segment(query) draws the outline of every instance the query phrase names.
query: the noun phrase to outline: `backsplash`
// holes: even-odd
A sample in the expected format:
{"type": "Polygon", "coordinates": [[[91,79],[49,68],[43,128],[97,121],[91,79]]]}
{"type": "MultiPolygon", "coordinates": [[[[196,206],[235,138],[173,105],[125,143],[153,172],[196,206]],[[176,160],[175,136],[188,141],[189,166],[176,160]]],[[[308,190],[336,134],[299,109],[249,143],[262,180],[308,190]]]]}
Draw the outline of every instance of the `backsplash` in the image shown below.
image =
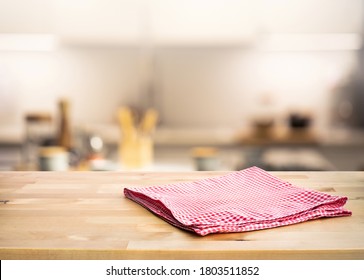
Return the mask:
{"type": "MultiPolygon", "coordinates": [[[[153,105],[160,111],[163,124],[170,126],[201,126],[238,127],[244,125],[261,107],[262,99],[268,96],[270,100],[269,109],[282,117],[288,108],[309,109],[317,116],[317,125],[326,125],[332,88],[349,74],[356,67],[355,52],[344,51],[332,52],[264,52],[240,49],[195,49],[185,48],[183,49],[165,49],[156,51],[154,72],[153,105]]],[[[31,111],[46,111],[55,112],[57,100],[61,97],[69,97],[72,105],[72,120],[76,123],[94,122],[98,123],[113,122],[117,108],[122,105],[144,105],[145,101],[140,84],[141,79],[140,62],[137,49],[110,50],[99,48],[69,49],[43,53],[29,52],[0,53],[1,82],[0,86],[1,106],[1,125],[21,125],[23,113],[31,111]]]]}

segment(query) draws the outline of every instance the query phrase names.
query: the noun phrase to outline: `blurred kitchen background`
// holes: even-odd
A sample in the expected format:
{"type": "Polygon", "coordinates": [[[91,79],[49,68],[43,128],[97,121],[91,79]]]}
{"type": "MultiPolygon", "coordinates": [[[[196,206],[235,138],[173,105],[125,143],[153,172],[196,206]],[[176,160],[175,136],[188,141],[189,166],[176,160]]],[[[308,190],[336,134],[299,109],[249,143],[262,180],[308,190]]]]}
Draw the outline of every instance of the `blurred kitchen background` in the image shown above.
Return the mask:
{"type": "Polygon", "coordinates": [[[270,170],[364,170],[364,0],[150,0],[0,0],[0,170],[131,170],[156,171],[235,170],[254,165],[270,170]]]}

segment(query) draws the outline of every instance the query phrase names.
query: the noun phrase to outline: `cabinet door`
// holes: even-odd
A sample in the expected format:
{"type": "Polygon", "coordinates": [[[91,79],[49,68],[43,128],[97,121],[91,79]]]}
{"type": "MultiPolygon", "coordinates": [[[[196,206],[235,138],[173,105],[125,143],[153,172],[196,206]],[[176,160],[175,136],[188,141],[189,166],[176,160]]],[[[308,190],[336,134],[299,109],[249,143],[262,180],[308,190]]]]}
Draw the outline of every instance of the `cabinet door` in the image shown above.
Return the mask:
{"type": "Polygon", "coordinates": [[[53,0],[52,11],[54,15],[55,27],[56,31],[61,37],[64,42],[70,44],[80,44],[104,46],[115,45],[134,45],[140,41],[141,23],[141,17],[143,9],[143,1],[137,0],[63,0],[61,1],[53,0]]]}
{"type": "Polygon", "coordinates": [[[0,33],[52,33],[54,30],[53,21],[51,13],[52,1],[44,0],[0,0],[0,33]]]}
{"type": "Polygon", "coordinates": [[[277,0],[273,1],[269,0],[260,0],[260,26],[262,31],[273,33],[357,33],[362,31],[363,23],[363,0],[309,0],[277,0]]]}
{"type": "Polygon", "coordinates": [[[247,43],[253,34],[257,23],[258,6],[254,1],[238,0],[225,1],[223,0],[156,0],[150,6],[151,16],[152,36],[157,44],[162,45],[202,46],[219,45],[238,45],[247,43]]]}

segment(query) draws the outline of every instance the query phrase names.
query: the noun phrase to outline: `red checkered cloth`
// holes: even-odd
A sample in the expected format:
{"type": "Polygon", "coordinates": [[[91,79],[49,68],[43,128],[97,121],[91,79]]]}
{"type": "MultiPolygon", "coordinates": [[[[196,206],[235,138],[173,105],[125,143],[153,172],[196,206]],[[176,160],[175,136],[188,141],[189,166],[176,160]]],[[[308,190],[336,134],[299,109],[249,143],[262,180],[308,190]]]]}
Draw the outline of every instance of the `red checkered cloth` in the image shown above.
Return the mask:
{"type": "Polygon", "coordinates": [[[176,227],[195,232],[200,235],[205,235],[213,233],[240,232],[264,229],[293,224],[323,217],[348,216],[352,213],[342,207],[347,202],[347,197],[334,196],[317,191],[300,188],[280,179],[257,167],[252,167],[239,171],[230,173],[220,177],[214,177],[191,182],[183,182],[158,186],[154,186],[124,189],[125,196],[143,206],[158,216],[176,227]]]}

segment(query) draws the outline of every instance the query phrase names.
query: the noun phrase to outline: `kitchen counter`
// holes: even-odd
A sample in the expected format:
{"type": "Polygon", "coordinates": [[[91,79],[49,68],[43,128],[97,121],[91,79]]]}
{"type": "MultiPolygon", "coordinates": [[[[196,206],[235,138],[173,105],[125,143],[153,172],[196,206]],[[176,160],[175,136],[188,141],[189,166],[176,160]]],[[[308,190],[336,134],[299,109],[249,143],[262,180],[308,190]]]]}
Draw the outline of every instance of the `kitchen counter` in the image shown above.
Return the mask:
{"type": "Polygon", "coordinates": [[[276,176],[306,188],[310,188],[336,195],[347,196],[349,199],[345,207],[354,213],[349,217],[325,218],[278,228],[241,233],[213,234],[204,237],[173,227],[134,202],[123,197],[123,187],[142,186],[187,181],[222,175],[227,172],[182,172],[178,173],[104,172],[0,172],[0,221],[1,225],[0,238],[0,259],[194,259],[364,259],[364,172],[271,172],[276,176]]]}

